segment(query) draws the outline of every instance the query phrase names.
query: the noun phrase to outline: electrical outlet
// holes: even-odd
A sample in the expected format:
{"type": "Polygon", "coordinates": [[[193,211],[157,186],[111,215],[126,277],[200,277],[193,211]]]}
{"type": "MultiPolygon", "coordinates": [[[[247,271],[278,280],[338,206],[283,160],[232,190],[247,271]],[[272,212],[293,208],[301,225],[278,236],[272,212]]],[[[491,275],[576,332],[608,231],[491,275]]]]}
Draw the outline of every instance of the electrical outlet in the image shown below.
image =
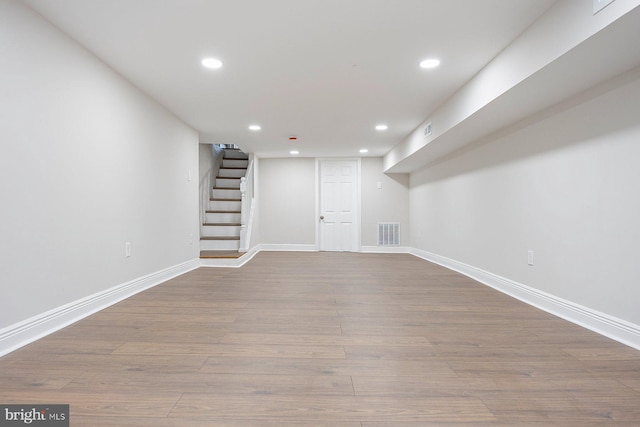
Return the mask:
{"type": "Polygon", "coordinates": [[[125,257],[131,257],[131,244],[130,242],[126,242],[125,245],[125,257]]]}
{"type": "Polygon", "coordinates": [[[533,266],[534,264],[534,251],[532,250],[528,250],[528,254],[527,252],[528,258],[528,264],[529,266],[533,266]]]}

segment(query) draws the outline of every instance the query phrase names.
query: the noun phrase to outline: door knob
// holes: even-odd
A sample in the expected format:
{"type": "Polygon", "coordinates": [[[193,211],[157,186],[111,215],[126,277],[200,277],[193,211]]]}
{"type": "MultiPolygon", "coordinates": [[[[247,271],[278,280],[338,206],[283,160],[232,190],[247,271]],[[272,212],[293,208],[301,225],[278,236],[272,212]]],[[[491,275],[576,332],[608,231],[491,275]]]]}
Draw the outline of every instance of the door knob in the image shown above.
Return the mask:
{"type": "Polygon", "coordinates": [[[322,214],[320,217],[320,220],[324,220],[324,216],[322,214]]]}

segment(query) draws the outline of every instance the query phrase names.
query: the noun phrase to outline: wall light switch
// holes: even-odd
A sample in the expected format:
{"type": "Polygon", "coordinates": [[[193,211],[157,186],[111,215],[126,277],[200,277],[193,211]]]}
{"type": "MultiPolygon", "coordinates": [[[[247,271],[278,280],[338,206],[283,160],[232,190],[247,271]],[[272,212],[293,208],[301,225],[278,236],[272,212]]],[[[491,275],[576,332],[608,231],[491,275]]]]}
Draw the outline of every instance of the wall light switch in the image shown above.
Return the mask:
{"type": "Polygon", "coordinates": [[[528,264],[529,266],[533,266],[534,264],[534,252],[533,250],[529,250],[528,253],[528,264]]]}
{"type": "Polygon", "coordinates": [[[125,257],[131,257],[131,244],[130,242],[126,242],[125,245],[125,257]]]}
{"type": "Polygon", "coordinates": [[[377,189],[382,189],[382,184],[381,182],[377,182],[377,189]]]}

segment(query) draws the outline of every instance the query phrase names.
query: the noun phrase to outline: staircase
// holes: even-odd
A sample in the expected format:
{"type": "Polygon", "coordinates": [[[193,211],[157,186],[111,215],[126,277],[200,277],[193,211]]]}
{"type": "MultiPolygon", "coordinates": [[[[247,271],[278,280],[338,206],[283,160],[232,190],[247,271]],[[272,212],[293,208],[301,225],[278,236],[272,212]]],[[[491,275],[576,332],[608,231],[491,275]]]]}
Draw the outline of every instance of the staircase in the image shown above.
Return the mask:
{"type": "Polygon", "coordinates": [[[245,176],[248,165],[248,156],[240,150],[225,148],[222,163],[212,189],[208,208],[205,213],[206,219],[201,229],[200,248],[200,258],[236,258],[243,254],[239,253],[240,241],[241,219],[241,197],[240,186],[241,178],[245,176]]]}

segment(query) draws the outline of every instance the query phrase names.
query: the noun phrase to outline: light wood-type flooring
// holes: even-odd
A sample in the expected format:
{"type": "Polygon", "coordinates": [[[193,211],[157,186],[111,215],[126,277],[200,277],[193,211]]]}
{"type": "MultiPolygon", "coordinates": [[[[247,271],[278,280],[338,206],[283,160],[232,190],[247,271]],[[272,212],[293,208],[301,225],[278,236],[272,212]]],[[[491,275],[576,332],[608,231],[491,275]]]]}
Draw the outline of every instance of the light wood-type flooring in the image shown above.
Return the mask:
{"type": "Polygon", "coordinates": [[[242,268],[201,268],[137,295],[0,359],[0,403],[58,403],[71,405],[71,426],[181,426],[258,426],[277,427],[342,426],[349,427],[420,426],[640,426],[640,352],[538,310],[447,269],[405,254],[303,253],[262,252],[242,268]]]}

